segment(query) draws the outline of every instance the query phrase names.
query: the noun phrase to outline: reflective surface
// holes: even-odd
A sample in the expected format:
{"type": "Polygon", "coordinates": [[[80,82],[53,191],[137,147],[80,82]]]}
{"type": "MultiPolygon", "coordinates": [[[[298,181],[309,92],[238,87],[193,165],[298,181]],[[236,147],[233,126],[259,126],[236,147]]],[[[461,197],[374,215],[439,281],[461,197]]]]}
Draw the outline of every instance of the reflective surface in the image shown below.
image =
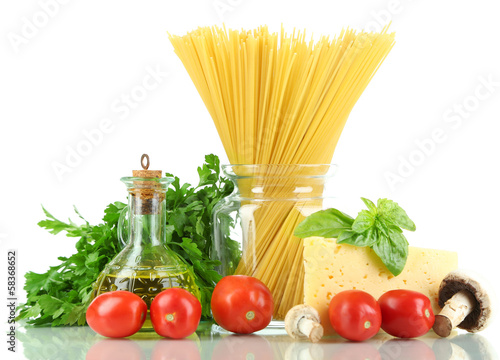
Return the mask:
{"type": "Polygon", "coordinates": [[[52,328],[29,328],[21,329],[18,338],[18,345],[23,348],[17,358],[33,360],[49,359],[54,360],[82,359],[93,360],[141,360],[152,359],[156,360],[179,359],[193,360],[202,359],[262,360],[271,359],[337,359],[341,360],[412,359],[434,359],[438,360],[459,359],[497,359],[496,352],[487,338],[477,334],[456,334],[447,339],[440,338],[432,333],[417,339],[397,339],[385,334],[379,334],[374,338],[361,343],[348,342],[339,337],[329,337],[316,344],[303,341],[294,341],[284,334],[260,332],[254,335],[228,335],[212,332],[211,324],[207,323],[201,325],[196,333],[184,340],[173,340],[162,338],[154,334],[139,334],[126,339],[110,339],[99,336],[88,327],[52,328]]]}

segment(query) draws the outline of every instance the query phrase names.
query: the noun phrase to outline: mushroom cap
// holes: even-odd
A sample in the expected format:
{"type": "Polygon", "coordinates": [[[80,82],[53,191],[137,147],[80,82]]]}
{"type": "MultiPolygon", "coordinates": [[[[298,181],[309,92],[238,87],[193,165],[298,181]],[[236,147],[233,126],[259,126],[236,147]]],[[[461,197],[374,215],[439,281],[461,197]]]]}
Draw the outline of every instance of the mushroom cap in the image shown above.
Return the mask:
{"type": "Polygon", "coordinates": [[[303,318],[309,319],[319,323],[320,319],[318,311],[314,308],[308,305],[304,304],[300,304],[295,306],[289,310],[285,317],[285,329],[288,334],[295,339],[307,337],[299,331],[298,326],[299,321],[303,318]]]}
{"type": "Polygon", "coordinates": [[[477,332],[482,330],[488,326],[492,315],[492,302],[490,296],[491,291],[486,288],[484,280],[479,280],[479,276],[468,271],[456,270],[449,273],[443,280],[440,285],[439,292],[439,307],[444,307],[446,301],[450,299],[453,295],[462,290],[467,290],[474,296],[475,300],[474,310],[458,325],[459,328],[464,329],[470,332],[477,332]]]}

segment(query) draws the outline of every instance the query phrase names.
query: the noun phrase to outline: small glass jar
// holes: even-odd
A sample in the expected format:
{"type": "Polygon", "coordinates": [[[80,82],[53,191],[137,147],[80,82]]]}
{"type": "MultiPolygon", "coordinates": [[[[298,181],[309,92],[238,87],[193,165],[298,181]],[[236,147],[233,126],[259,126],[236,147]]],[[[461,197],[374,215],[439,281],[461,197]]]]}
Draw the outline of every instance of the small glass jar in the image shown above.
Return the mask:
{"type": "Polygon", "coordinates": [[[328,197],[325,196],[327,183],[336,170],[336,166],[327,164],[294,164],[292,165],[226,165],[222,167],[225,175],[234,182],[235,188],[233,193],[218,203],[214,211],[214,240],[213,257],[221,262],[219,269],[221,275],[241,274],[256,277],[265,283],[273,295],[275,307],[272,320],[283,320],[288,310],[298,304],[302,304],[304,299],[303,286],[304,277],[303,258],[303,240],[292,235],[297,225],[309,215],[325,208],[328,197]]]}
{"type": "MultiPolygon", "coordinates": [[[[128,190],[128,205],[122,212],[119,219],[117,229],[119,239],[126,245],[105,267],[93,285],[93,290],[92,298],[109,291],[124,290],[132,292],[143,298],[149,308],[155,296],[165,289],[175,287],[184,288],[200,299],[200,293],[195,281],[194,275],[188,267],[166,244],[166,212],[165,193],[168,186],[174,179],[170,177],[161,177],[161,172],[150,170],[133,171],[137,176],[120,178],[128,190]]],[[[148,311],[147,319],[140,331],[153,331],[148,311]]]]}

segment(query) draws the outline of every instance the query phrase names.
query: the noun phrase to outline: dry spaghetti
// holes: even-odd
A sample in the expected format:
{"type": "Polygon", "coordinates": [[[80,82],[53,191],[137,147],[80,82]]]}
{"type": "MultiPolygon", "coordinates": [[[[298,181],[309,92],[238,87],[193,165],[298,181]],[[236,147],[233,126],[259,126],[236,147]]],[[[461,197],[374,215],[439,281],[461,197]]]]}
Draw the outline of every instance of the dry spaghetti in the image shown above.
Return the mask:
{"type": "MultiPolygon", "coordinates": [[[[288,34],[282,28],[280,33],[270,33],[266,25],[252,31],[238,31],[215,26],[199,28],[183,36],[169,35],[176,52],[183,63],[213,119],[229,160],[233,164],[317,164],[330,163],[336,146],[349,114],[358,99],[394,44],[394,33],[388,33],[386,27],[381,33],[363,32],[346,29],[332,39],[323,35],[318,41],[307,40],[303,32],[288,34]]],[[[301,240],[293,237],[294,228],[304,218],[294,205],[277,203],[255,215],[256,233],[250,257],[244,254],[236,272],[256,276],[269,286],[275,301],[275,318],[282,319],[291,306],[303,302],[303,288],[297,285],[303,282],[303,261],[301,240]],[[278,277],[283,273],[296,281],[284,281],[278,277]]],[[[290,181],[290,189],[295,185],[290,181]]]]}

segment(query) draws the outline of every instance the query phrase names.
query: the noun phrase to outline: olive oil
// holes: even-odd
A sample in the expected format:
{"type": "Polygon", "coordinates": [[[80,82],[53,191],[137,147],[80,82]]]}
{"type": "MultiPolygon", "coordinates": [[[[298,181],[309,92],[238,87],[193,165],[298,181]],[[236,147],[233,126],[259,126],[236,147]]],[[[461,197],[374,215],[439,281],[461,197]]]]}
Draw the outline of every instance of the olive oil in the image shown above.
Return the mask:
{"type": "Polygon", "coordinates": [[[165,289],[176,287],[186,289],[200,300],[200,295],[199,290],[194,281],[193,275],[185,266],[181,265],[174,268],[157,266],[153,268],[139,267],[125,267],[114,265],[110,265],[108,269],[101,274],[93,286],[94,289],[92,298],[106,292],[121,290],[129,291],[134,293],[141,297],[146,303],[148,307],[148,316],[142,328],[143,332],[153,328],[149,319],[149,308],[155,296],[165,289]]]}

